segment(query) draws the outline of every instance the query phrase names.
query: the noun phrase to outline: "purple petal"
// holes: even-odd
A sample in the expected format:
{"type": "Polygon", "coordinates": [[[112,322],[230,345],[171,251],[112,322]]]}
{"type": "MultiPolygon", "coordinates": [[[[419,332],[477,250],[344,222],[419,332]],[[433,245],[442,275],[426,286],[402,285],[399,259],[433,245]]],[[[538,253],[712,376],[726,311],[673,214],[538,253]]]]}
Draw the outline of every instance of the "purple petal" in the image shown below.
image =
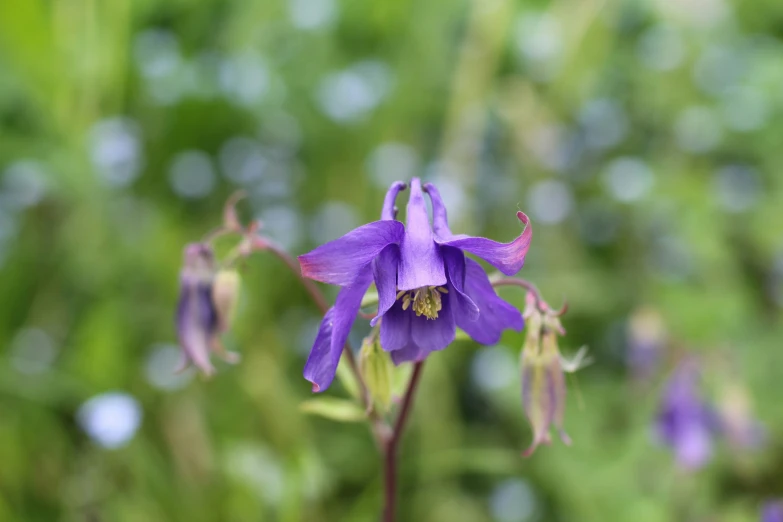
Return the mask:
{"type": "Polygon", "coordinates": [[[396,245],[388,245],[373,262],[373,274],[378,293],[378,307],[377,316],[371,321],[371,325],[375,326],[380,319],[392,306],[396,302],[397,288],[397,270],[400,259],[399,247],[396,245]]]}
{"type": "Polygon", "coordinates": [[[773,502],[768,502],[763,505],[762,511],[761,522],[783,522],[783,502],[779,501],[773,502]]]}
{"type": "Polygon", "coordinates": [[[411,337],[413,342],[425,352],[425,356],[433,351],[441,350],[448,346],[454,340],[456,333],[456,326],[451,304],[451,299],[449,294],[442,295],[442,308],[438,313],[437,319],[429,319],[425,316],[416,316],[413,312],[409,310],[411,316],[411,337]]]}
{"type": "Polygon", "coordinates": [[[398,243],[403,239],[404,229],[402,223],[395,221],[375,221],[357,228],[340,238],[327,243],[306,254],[299,256],[299,260],[303,276],[321,282],[343,286],[351,285],[362,270],[390,244],[398,243]]]}
{"type": "Polygon", "coordinates": [[[182,277],[181,292],[177,312],[177,331],[184,358],[182,368],[189,362],[193,363],[208,376],[215,372],[209,358],[209,349],[217,330],[217,315],[213,306],[211,283],[190,281],[188,277],[182,277]]]}
{"type": "Polygon", "coordinates": [[[394,305],[386,312],[381,323],[380,334],[381,347],[386,351],[393,352],[404,348],[411,343],[411,317],[415,314],[409,309],[403,311],[401,301],[396,301],[394,305]]]}
{"type": "Polygon", "coordinates": [[[478,343],[486,345],[496,344],[500,340],[503,330],[510,329],[521,331],[525,325],[520,311],[502,299],[497,295],[481,265],[471,259],[466,259],[465,292],[479,308],[480,312],[478,319],[471,319],[470,310],[465,310],[461,300],[457,300],[454,312],[457,325],[467,333],[478,343]]]}
{"type": "Polygon", "coordinates": [[[366,265],[364,269],[359,273],[353,285],[342,288],[337,297],[334,307],[328,311],[322,322],[304,369],[304,377],[313,383],[313,392],[320,392],[326,390],[330,385],[334,378],[341,354],[361,304],[361,300],[372,281],[372,271],[370,266],[366,265]]]}
{"type": "Polygon", "coordinates": [[[396,217],[397,210],[395,206],[396,197],[400,191],[407,188],[407,184],[398,180],[391,185],[385,197],[382,209],[381,220],[394,220],[396,217]]]}
{"type": "Polygon", "coordinates": [[[408,362],[418,362],[425,359],[429,352],[423,350],[412,342],[406,346],[398,350],[391,352],[391,357],[394,364],[397,365],[408,362]]]}
{"type": "Polygon", "coordinates": [[[477,304],[465,293],[466,265],[466,259],[464,253],[458,249],[451,247],[442,247],[441,249],[450,283],[455,293],[453,297],[455,302],[453,304],[455,317],[459,317],[464,318],[469,321],[474,321],[479,318],[480,310],[477,304]]]}
{"type": "Polygon", "coordinates": [[[712,454],[712,438],[710,433],[705,426],[695,423],[690,423],[678,433],[674,449],[678,463],[683,467],[690,470],[695,470],[701,468],[709,461],[712,454]]]}
{"type": "Polygon", "coordinates": [[[421,185],[419,178],[414,178],[411,182],[411,191],[407,211],[405,232],[401,245],[401,262],[398,274],[398,286],[400,290],[409,290],[429,286],[438,286],[446,284],[446,277],[442,258],[433,238],[421,185]]]}
{"type": "Polygon", "coordinates": [[[433,184],[428,183],[424,185],[424,189],[428,194],[432,203],[433,215],[433,230],[437,238],[441,240],[446,240],[454,236],[453,235],[448,225],[447,212],[439,192],[433,184]]]}
{"type": "Polygon", "coordinates": [[[486,238],[455,235],[446,240],[436,239],[439,244],[446,246],[452,246],[471,253],[483,259],[497,268],[506,275],[514,275],[522,268],[532,237],[532,228],[529,223],[529,219],[523,212],[518,212],[517,217],[525,226],[523,233],[510,243],[500,243],[486,238]]]}

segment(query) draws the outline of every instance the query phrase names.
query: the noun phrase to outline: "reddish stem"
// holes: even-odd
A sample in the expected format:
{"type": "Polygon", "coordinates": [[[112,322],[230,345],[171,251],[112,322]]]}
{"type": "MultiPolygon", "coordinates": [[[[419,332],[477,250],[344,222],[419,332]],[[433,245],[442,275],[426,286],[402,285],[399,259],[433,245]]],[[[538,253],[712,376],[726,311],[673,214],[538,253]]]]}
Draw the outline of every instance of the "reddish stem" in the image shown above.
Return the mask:
{"type": "Polygon", "coordinates": [[[423,361],[414,364],[414,368],[403,399],[402,405],[390,437],[386,442],[384,450],[384,456],[385,498],[383,516],[383,522],[394,522],[396,513],[396,490],[397,468],[397,455],[400,439],[403,433],[412,408],[413,401],[423,369],[423,361]]]}

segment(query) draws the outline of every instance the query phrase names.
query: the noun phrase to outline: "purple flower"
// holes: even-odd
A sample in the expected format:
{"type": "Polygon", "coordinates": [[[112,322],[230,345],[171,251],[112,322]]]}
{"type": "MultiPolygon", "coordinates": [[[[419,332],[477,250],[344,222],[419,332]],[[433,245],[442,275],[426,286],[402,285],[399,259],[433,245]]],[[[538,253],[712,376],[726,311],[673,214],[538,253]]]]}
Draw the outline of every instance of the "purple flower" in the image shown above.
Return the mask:
{"type": "Polygon", "coordinates": [[[523,320],[519,311],[498,297],[482,267],[465,256],[466,252],[476,255],[508,275],[516,274],[522,268],[532,235],[527,216],[520,211],[516,214],[525,226],[523,233],[510,243],[500,243],[484,238],[452,234],[448,226],[446,210],[436,187],[426,183],[423,191],[419,179],[414,178],[411,183],[405,226],[397,220],[394,204],[398,193],[407,187],[402,181],[392,184],[385,198],[380,220],[362,226],[337,239],[299,257],[303,276],[341,287],[335,304],[324,317],[304,370],[304,377],[313,383],[313,392],[323,391],[331,384],[343,347],[359,309],[362,298],[373,281],[378,291],[378,312],[371,325],[380,324],[381,347],[390,353],[395,364],[411,361],[421,361],[434,351],[443,349],[454,340],[456,327],[460,327],[481,344],[495,344],[505,328],[523,329],[523,320]],[[424,192],[431,198],[434,219],[430,225],[424,192]]]}
{"type": "Polygon", "coordinates": [[[210,351],[215,352],[228,362],[235,362],[239,359],[236,354],[225,352],[218,335],[229,327],[231,310],[236,299],[238,280],[233,272],[217,272],[213,251],[208,245],[201,243],[187,245],[184,252],[184,263],[180,275],[180,294],[176,318],[177,333],[182,351],[183,359],[178,372],[192,363],[207,375],[213,374],[215,370],[210,361],[210,351]]]}
{"type": "Polygon", "coordinates": [[[762,508],[761,522],[783,522],[783,502],[779,501],[771,501],[764,504],[762,508]]]}
{"type": "Polygon", "coordinates": [[[715,428],[715,415],[703,400],[699,392],[700,374],[694,361],[685,361],[679,365],[667,384],[656,425],[657,433],[661,440],[672,448],[679,463],[684,469],[695,470],[703,466],[711,458],[715,428]]]}

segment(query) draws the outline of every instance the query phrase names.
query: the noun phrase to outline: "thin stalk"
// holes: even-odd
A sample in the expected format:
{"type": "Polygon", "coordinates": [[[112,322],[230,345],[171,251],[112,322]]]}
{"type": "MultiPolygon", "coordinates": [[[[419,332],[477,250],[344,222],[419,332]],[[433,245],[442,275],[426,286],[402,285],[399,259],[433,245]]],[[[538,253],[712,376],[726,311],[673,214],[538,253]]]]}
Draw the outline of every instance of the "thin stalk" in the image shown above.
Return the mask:
{"type": "Polygon", "coordinates": [[[536,302],[536,306],[540,308],[541,304],[544,302],[538,289],[533,283],[521,278],[505,277],[491,277],[490,280],[493,287],[502,286],[517,286],[526,289],[534,295],[536,302]]]}
{"type": "Polygon", "coordinates": [[[394,522],[396,514],[397,456],[400,440],[408,420],[423,368],[423,361],[414,364],[414,368],[405,393],[402,404],[391,435],[385,444],[384,459],[384,476],[385,480],[384,493],[384,499],[383,522],[394,522]]]}

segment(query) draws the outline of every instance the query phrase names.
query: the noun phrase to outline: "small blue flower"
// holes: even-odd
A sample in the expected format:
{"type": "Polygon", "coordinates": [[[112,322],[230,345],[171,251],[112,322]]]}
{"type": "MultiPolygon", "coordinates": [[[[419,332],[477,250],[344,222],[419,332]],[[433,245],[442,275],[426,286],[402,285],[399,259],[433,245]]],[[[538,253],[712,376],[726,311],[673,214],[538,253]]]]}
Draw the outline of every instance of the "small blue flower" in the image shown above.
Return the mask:
{"type": "Polygon", "coordinates": [[[396,219],[395,201],[399,192],[407,188],[405,183],[397,182],[390,187],[384,202],[380,220],[362,226],[337,239],[299,257],[303,276],[342,287],[335,304],[325,315],[304,370],[304,377],[313,383],[313,391],[323,391],[331,384],[345,343],[367,289],[374,281],[379,295],[378,312],[371,325],[380,324],[380,340],[382,348],[390,353],[395,364],[425,359],[431,352],[445,348],[454,340],[457,326],[481,344],[495,344],[506,327],[520,331],[524,324],[520,312],[498,297],[481,265],[465,256],[470,253],[483,259],[507,275],[515,275],[522,267],[533,234],[527,217],[522,211],[516,214],[525,227],[523,233],[510,243],[500,243],[484,238],[452,234],[448,225],[446,209],[436,188],[431,184],[422,185],[415,177],[411,183],[405,226],[396,219]],[[427,214],[425,193],[429,196],[433,210],[432,225],[427,214]]]}

